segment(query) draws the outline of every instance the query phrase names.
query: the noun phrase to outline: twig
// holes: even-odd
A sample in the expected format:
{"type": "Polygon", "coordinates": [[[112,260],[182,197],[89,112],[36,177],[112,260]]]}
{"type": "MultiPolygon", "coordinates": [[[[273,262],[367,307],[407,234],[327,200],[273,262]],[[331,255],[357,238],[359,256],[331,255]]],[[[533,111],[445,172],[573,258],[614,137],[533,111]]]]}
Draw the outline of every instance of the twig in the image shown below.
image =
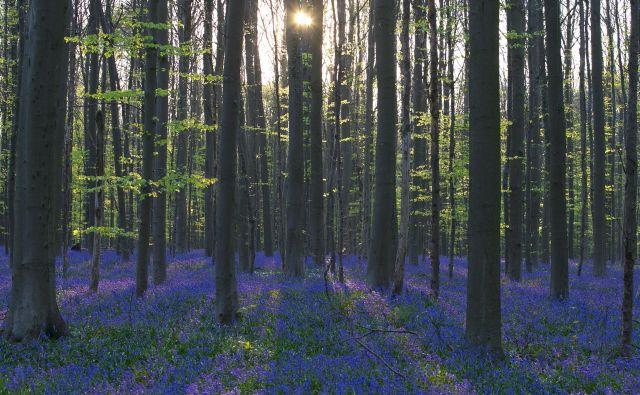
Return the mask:
{"type": "Polygon", "coordinates": [[[353,340],[356,342],[367,351],[374,356],[380,361],[391,371],[406,380],[406,376],[394,368],[381,356],[375,352],[365,344],[355,337],[353,340]]]}

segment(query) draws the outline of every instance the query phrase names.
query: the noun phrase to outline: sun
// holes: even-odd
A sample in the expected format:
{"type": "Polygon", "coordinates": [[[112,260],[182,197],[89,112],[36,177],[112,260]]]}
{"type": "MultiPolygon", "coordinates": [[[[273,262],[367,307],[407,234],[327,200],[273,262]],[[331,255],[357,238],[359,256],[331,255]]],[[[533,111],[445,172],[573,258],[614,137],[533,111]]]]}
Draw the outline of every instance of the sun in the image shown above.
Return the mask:
{"type": "Polygon", "coordinates": [[[295,14],[294,18],[294,22],[295,24],[300,26],[307,27],[311,25],[312,24],[312,20],[310,16],[304,12],[300,11],[295,14]]]}

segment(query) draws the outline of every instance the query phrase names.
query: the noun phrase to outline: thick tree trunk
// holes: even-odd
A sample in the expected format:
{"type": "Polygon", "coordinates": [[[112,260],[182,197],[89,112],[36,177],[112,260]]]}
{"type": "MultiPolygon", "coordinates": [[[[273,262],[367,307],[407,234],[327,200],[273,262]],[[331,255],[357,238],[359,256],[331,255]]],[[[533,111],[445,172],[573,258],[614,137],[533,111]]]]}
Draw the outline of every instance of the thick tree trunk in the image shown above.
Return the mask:
{"type": "Polygon", "coordinates": [[[502,356],[500,292],[500,115],[499,92],[499,2],[494,0],[475,0],[470,2],[469,29],[469,47],[470,159],[469,212],[469,260],[466,321],[466,338],[473,344],[499,357],[502,356]]]}
{"type": "Polygon", "coordinates": [[[29,31],[24,47],[21,75],[22,79],[19,99],[18,128],[16,147],[16,172],[15,209],[21,216],[14,221],[11,294],[8,313],[4,323],[4,335],[12,341],[25,341],[38,338],[42,333],[55,338],[66,333],[66,326],[57,307],[55,280],[55,243],[61,194],[62,166],[62,155],[64,142],[68,55],[64,39],[71,11],[70,1],[52,2],[45,0],[31,0],[28,21],[29,31]]]}
{"type": "Polygon", "coordinates": [[[363,202],[362,219],[362,248],[361,253],[364,257],[368,252],[370,247],[371,221],[371,167],[372,147],[373,125],[374,120],[373,109],[373,86],[376,74],[375,65],[375,47],[374,24],[374,17],[375,1],[369,1],[369,17],[367,39],[367,59],[366,72],[365,103],[364,140],[363,177],[362,198],[363,202]]]}
{"type": "Polygon", "coordinates": [[[375,160],[375,192],[372,217],[371,240],[367,270],[368,282],[371,287],[384,289],[389,286],[393,272],[393,264],[397,247],[396,198],[395,186],[396,182],[395,172],[396,156],[396,125],[397,121],[396,76],[395,0],[375,0],[375,21],[376,67],[378,95],[378,108],[386,110],[378,112],[375,160]]]}
{"type": "Polygon", "coordinates": [[[240,87],[241,82],[240,71],[242,53],[243,31],[243,21],[245,0],[237,0],[229,3],[227,9],[228,14],[225,32],[225,46],[223,88],[221,123],[218,156],[219,160],[218,171],[218,179],[216,219],[216,244],[215,265],[216,287],[216,312],[218,319],[223,323],[232,323],[237,319],[238,305],[238,297],[234,251],[233,247],[234,231],[234,201],[236,177],[236,167],[237,137],[239,133],[240,87]]]}
{"type": "Polygon", "coordinates": [[[286,249],[285,274],[294,277],[304,277],[304,240],[303,236],[304,216],[304,202],[303,185],[304,181],[303,144],[303,89],[301,44],[300,31],[301,27],[294,24],[294,17],[299,8],[299,0],[287,0],[285,17],[288,60],[289,100],[288,108],[289,114],[289,136],[287,164],[286,219],[287,223],[286,238],[286,249]]]}
{"type": "Polygon", "coordinates": [[[567,238],[566,189],[566,144],[565,113],[563,95],[563,82],[561,46],[560,9],[559,1],[554,0],[545,0],[546,41],[548,68],[548,116],[550,140],[550,170],[548,175],[550,188],[549,198],[550,204],[551,261],[551,298],[563,300],[568,297],[568,271],[567,238]]]}

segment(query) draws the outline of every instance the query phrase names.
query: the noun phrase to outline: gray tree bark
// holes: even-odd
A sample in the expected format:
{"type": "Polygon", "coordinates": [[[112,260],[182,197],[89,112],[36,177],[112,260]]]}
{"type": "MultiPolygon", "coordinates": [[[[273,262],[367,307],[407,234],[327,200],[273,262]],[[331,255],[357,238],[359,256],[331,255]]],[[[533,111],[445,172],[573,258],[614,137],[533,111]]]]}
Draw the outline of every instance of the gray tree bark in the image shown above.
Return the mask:
{"type": "Polygon", "coordinates": [[[215,260],[216,294],[216,313],[219,321],[223,323],[232,323],[237,319],[238,305],[238,297],[234,250],[233,246],[234,232],[234,201],[236,177],[236,167],[237,137],[239,133],[240,91],[241,78],[240,73],[243,37],[243,21],[245,0],[238,0],[227,3],[227,20],[225,32],[225,51],[224,62],[221,122],[221,127],[219,131],[218,170],[218,179],[216,219],[216,249],[215,260]]]}
{"type": "Polygon", "coordinates": [[[522,174],[524,154],[525,104],[525,7],[523,0],[515,0],[510,2],[510,6],[506,13],[511,21],[512,34],[509,41],[510,63],[510,71],[512,87],[510,96],[511,106],[510,148],[509,183],[509,238],[510,246],[507,250],[510,255],[508,259],[509,264],[508,269],[509,278],[520,282],[522,266],[523,202],[522,174]]]}
{"type": "Polygon", "coordinates": [[[547,98],[550,141],[550,154],[549,185],[551,252],[551,297],[560,300],[568,298],[568,262],[567,239],[566,186],[566,144],[565,113],[563,95],[563,83],[561,37],[560,16],[560,5],[558,0],[545,0],[546,41],[548,70],[548,94],[547,98]]]}
{"type": "MultiPolygon", "coordinates": [[[[136,297],[143,297],[148,285],[148,268],[150,251],[149,246],[151,229],[152,201],[152,189],[151,182],[154,176],[154,143],[156,123],[155,119],[156,103],[157,71],[157,34],[155,29],[148,29],[147,35],[151,37],[152,41],[147,43],[145,51],[144,112],[144,128],[142,140],[143,146],[143,153],[142,176],[144,183],[141,189],[140,197],[139,214],[140,221],[138,233],[138,242],[136,268],[136,297]]],[[[152,23],[157,22],[159,0],[149,0],[147,7],[147,20],[152,23]]]]}
{"type": "Polygon", "coordinates": [[[475,0],[470,2],[469,27],[469,88],[470,166],[468,239],[469,247],[469,259],[466,319],[466,337],[470,343],[498,357],[502,356],[500,292],[500,150],[499,55],[499,0],[475,0]]]}
{"type": "Polygon", "coordinates": [[[62,172],[62,155],[64,143],[68,56],[67,47],[64,40],[71,11],[70,1],[53,2],[45,0],[31,0],[28,18],[28,33],[24,45],[19,102],[19,110],[17,124],[15,209],[20,215],[14,221],[13,252],[11,264],[12,280],[10,302],[3,330],[4,336],[13,341],[26,341],[37,338],[42,334],[55,338],[63,335],[68,331],[57,306],[55,280],[56,231],[59,220],[62,172]]]}
{"type": "MultiPolygon", "coordinates": [[[[627,118],[625,132],[625,168],[624,211],[623,226],[624,252],[623,296],[622,311],[622,354],[630,358],[632,351],[634,267],[637,251],[637,220],[636,215],[637,207],[637,134],[638,128],[637,111],[627,111],[627,118]]],[[[631,0],[631,28],[629,42],[629,83],[627,109],[637,109],[638,76],[638,55],[640,40],[640,0],[631,0]]]]}
{"type": "Polygon", "coordinates": [[[285,274],[294,277],[304,277],[304,240],[303,236],[304,216],[304,202],[303,185],[304,181],[303,144],[303,98],[302,61],[300,37],[300,31],[301,27],[294,24],[294,17],[299,8],[299,0],[287,0],[286,7],[286,34],[288,58],[289,100],[288,108],[289,114],[289,138],[287,162],[287,181],[286,218],[287,222],[285,274]]]}
{"type": "Polygon", "coordinates": [[[593,112],[593,208],[593,253],[594,275],[599,276],[606,276],[606,229],[605,206],[605,131],[603,85],[603,61],[601,27],[600,0],[591,0],[591,44],[592,66],[593,112]]]}
{"type": "Polygon", "coordinates": [[[311,237],[311,247],[313,261],[320,266],[324,261],[324,196],[322,137],[322,125],[323,119],[322,115],[323,91],[322,71],[323,15],[324,8],[322,0],[314,0],[312,4],[313,18],[314,22],[312,26],[311,37],[311,57],[310,86],[311,92],[310,115],[310,156],[311,168],[310,191],[310,216],[309,221],[311,237]]]}
{"type": "MultiPolygon", "coordinates": [[[[156,193],[153,206],[153,270],[152,275],[154,284],[160,284],[165,281],[167,273],[166,246],[166,226],[167,194],[162,182],[166,175],[167,169],[167,140],[168,136],[167,125],[169,118],[169,95],[164,93],[156,98],[156,108],[157,122],[155,126],[157,154],[155,158],[154,179],[160,186],[156,193]]],[[[158,52],[157,87],[161,92],[167,92],[169,88],[169,74],[170,68],[169,55],[165,49],[158,52]]],[[[166,24],[168,20],[168,0],[158,0],[158,14],[157,19],[158,23],[166,24]]],[[[157,41],[160,46],[165,46],[169,44],[168,29],[157,30],[157,41]]]]}
{"type": "Polygon", "coordinates": [[[377,107],[382,111],[378,111],[375,162],[375,187],[372,217],[371,238],[367,271],[368,282],[371,287],[384,289],[388,288],[393,274],[393,264],[397,247],[396,194],[395,190],[396,182],[395,172],[396,156],[396,126],[397,122],[396,75],[395,0],[375,0],[375,23],[374,27],[376,51],[376,67],[378,96],[377,107]]]}

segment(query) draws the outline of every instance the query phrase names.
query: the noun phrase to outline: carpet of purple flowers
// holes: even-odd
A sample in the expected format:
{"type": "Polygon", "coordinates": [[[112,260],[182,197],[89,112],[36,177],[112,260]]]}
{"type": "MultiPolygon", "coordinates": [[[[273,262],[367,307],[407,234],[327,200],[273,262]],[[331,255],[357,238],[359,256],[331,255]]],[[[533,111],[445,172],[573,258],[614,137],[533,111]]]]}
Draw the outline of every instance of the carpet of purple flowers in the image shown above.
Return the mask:
{"type": "MultiPolygon", "coordinates": [[[[172,258],[167,284],[151,288],[146,298],[136,301],[133,263],[119,262],[113,252],[105,252],[99,294],[88,294],[89,255],[74,251],[68,278],[58,278],[59,306],[71,329],[70,336],[57,341],[42,340],[23,345],[10,344],[0,339],[0,393],[330,393],[443,393],[464,394],[481,393],[536,394],[559,393],[640,393],[640,356],[625,360],[618,356],[620,330],[621,270],[612,267],[606,280],[592,277],[588,272],[579,278],[572,274],[569,300],[555,303],[547,298],[549,271],[544,265],[517,284],[503,281],[503,331],[506,361],[492,363],[463,348],[466,277],[466,261],[457,258],[453,280],[443,278],[440,302],[434,303],[428,293],[428,264],[407,267],[407,293],[396,298],[369,292],[364,282],[365,266],[354,258],[346,262],[346,285],[330,284],[329,300],[325,292],[323,269],[308,265],[306,280],[290,280],[280,275],[278,260],[258,256],[255,273],[238,275],[242,320],[234,327],[223,327],[216,323],[214,312],[213,267],[199,252],[172,258]],[[382,329],[413,333],[386,332],[382,329]]],[[[0,258],[0,321],[8,304],[10,277],[6,257],[0,258]]],[[[637,329],[634,343],[640,344],[637,329]]],[[[640,316],[637,302],[634,316],[640,316]]]]}

